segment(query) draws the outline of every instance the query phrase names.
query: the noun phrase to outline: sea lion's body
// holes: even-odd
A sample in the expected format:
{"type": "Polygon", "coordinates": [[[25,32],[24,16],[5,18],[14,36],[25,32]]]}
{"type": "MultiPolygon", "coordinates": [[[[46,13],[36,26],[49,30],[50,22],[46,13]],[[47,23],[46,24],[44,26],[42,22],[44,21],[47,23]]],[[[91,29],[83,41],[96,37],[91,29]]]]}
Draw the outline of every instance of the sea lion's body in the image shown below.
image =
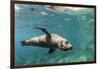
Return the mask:
{"type": "Polygon", "coordinates": [[[36,29],[41,29],[45,34],[46,32],[46,34],[36,37],[30,38],[32,39],[25,40],[21,42],[23,46],[24,45],[28,46],[32,45],[30,46],[34,45],[32,46],[37,46],[46,48],[50,48],[50,52],[51,54],[54,50],[55,52],[55,49],[59,48],[57,49],[67,50],[72,48],[72,45],[68,42],[69,41],[64,38],[56,34],[50,34],[44,29],[38,28],[36,29]]]}
{"type": "Polygon", "coordinates": [[[50,40],[47,40],[46,37],[48,37],[44,34],[45,35],[42,35],[38,37],[34,37],[29,40],[26,40],[27,44],[28,45],[29,44],[30,45],[34,44],[32,45],[37,45],[41,47],[50,48],[59,48],[58,43],[62,41],[67,41],[67,40],[63,38],[56,34],[51,34],[51,36],[50,40]],[[28,44],[28,42],[29,42],[29,43],[28,44]],[[30,42],[31,42],[31,43],[30,44],[30,42]]]}

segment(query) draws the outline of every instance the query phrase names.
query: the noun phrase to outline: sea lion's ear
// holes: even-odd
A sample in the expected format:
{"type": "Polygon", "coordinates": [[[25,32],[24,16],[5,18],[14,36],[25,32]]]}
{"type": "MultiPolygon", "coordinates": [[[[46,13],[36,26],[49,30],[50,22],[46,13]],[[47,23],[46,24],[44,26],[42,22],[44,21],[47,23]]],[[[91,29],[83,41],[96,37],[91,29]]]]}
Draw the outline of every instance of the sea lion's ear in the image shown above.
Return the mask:
{"type": "Polygon", "coordinates": [[[50,48],[48,52],[49,54],[53,53],[56,49],[50,48]]]}

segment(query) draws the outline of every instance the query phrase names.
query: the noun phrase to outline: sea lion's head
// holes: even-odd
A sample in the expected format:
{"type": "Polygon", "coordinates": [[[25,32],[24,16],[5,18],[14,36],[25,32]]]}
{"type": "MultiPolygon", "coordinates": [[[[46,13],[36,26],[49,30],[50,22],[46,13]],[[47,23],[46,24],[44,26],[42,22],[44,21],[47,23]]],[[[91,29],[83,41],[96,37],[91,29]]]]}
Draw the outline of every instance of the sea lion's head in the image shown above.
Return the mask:
{"type": "Polygon", "coordinates": [[[72,50],[72,44],[67,41],[62,41],[58,44],[60,45],[60,49],[65,51],[68,50],[72,50]]]}

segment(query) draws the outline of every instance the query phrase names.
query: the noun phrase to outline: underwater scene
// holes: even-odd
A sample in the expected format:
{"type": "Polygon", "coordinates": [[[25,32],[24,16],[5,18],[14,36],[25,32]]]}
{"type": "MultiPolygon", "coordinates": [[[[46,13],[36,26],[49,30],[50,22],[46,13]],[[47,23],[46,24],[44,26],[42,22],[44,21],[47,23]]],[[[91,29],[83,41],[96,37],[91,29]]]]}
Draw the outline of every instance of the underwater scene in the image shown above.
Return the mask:
{"type": "Polygon", "coordinates": [[[15,57],[14,61],[16,66],[23,65],[48,64],[55,64],[64,63],[79,62],[83,62],[94,61],[94,41],[94,8],[78,7],[57,6],[44,5],[30,4],[15,4],[15,16],[14,29],[15,27],[14,34],[14,43],[15,57]],[[70,50],[64,51],[58,48],[54,52],[50,54],[48,53],[49,49],[50,48],[46,48],[32,45],[28,46],[22,46],[21,41],[24,40],[30,39],[34,37],[37,37],[41,35],[42,35],[46,34],[41,31],[34,28],[36,27],[41,28],[45,28],[49,33],[53,33],[57,34],[62,37],[68,40],[68,42],[72,44],[72,50],[70,50]]]}

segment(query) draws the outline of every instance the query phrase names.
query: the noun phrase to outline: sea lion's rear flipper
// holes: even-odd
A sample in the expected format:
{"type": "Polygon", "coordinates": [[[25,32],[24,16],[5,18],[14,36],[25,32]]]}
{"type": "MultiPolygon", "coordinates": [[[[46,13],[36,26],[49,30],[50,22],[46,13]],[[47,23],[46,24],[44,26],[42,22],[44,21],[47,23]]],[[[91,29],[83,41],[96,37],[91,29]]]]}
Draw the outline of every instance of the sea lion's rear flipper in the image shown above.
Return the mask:
{"type": "Polygon", "coordinates": [[[48,52],[49,54],[53,53],[56,49],[50,48],[48,52]]]}
{"type": "Polygon", "coordinates": [[[44,28],[36,28],[34,29],[39,29],[47,35],[47,37],[49,37],[50,39],[51,36],[49,32],[44,28]]]}

